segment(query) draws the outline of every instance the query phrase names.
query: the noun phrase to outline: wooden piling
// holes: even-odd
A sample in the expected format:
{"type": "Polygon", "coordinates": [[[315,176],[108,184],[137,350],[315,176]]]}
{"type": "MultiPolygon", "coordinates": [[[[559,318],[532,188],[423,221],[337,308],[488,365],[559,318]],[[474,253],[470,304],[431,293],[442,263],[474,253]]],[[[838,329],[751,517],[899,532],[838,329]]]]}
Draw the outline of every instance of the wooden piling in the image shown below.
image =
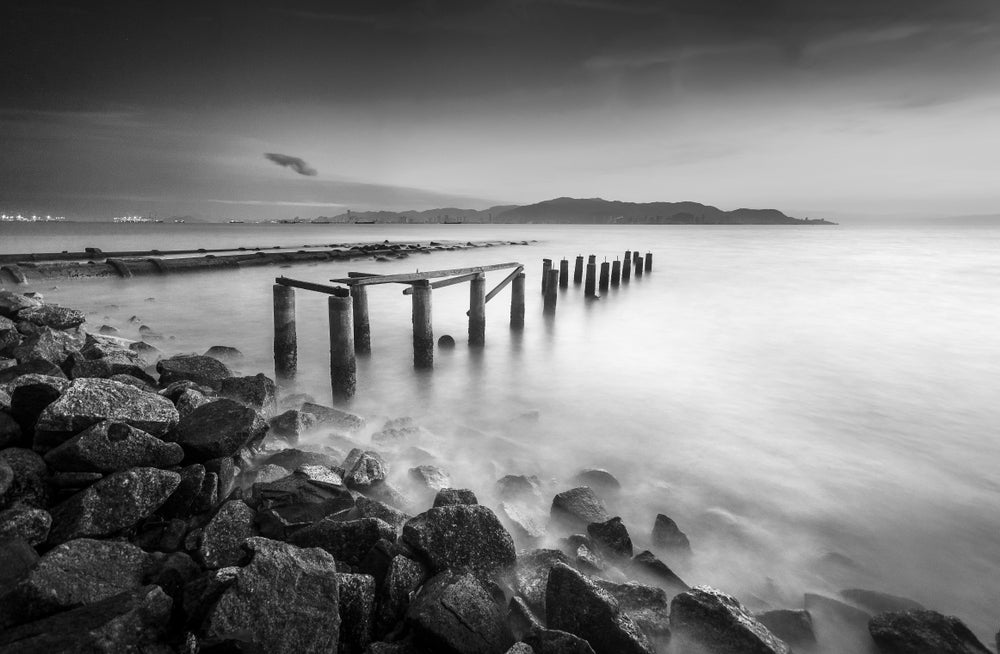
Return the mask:
{"type": "Polygon", "coordinates": [[[637,250],[633,255],[634,257],[635,273],[637,277],[641,277],[643,274],[643,259],[637,250]]]}
{"type": "Polygon", "coordinates": [[[626,251],[622,262],[621,273],[621,277],[622,283],[629,283],[631,275],[632,260],[631,251],[626,251]]]}
{"type": "Polygon", "coordinates": [[[560,262],[559,275],[559,280],[558,284],[560,288],[567,288],[569,283],[569,263],[567,259],[563,258],[560,262]]]}
{"type": "Polygon", "coordinates": [[[609,287],[609,278],[610,264],[606,261],[601,263],[600,269],[599,290],[602,293],[606,293],[609,287]]]}
{"type": "Polygon", "coordinates": [[[543,313],[550,315],[555,313],[556,309],[558,293],[557,285],[559,272],[552,269],[549,273],[549,278],[544,296],[543,313]]]}
{"type": "Polygon", "coordinates": [[[357,354],[367,355],[371,353],[370,325],[367,294],[367,286],[353,286],[350,291],[352,300],[353,310],[354,348],[357,354]]]}
{"type": "Polygon", "coordinates": [[[297,366],[297,351],[295,313],[295,293],[293,288],[275,283],[273,287],[274,343],[275,376],[279,382],[290,381],[295,378],[297,366]]]}
{"type": "Polygon", "coordinates": [[[354,396],[356,389],[356,359],[354,337],[354,328],[352,316],[352,300],[346,288],[342,295],[331,295],[328,299],[330,346],[330,376],[334,400],[347,400],[354,396]]]}
{"type": "Polygon", "coordinates": [[[589,298],[596,297],[596,262],[587,263],[585,283],[585,296],[589,298]]]}
{"type": "Polygon", "coordinates": [[[652,268],[652,253],[648,251],[645,255],[645,263],[644,267],[646,273],[651,272],[652,268]]]}
{"type": "Polygon", "coordinates": [[[541,284],[541,290],[544,295],[548,279],[548,273],[552,268],[552,259],[543,259],[542,275],[541,284]]]}
{"type": "Polygon", "coordinates": [[[582,284],[583,279],[584,263],[584,259],[582,255],[577,255],[574,269],[573,282],[576,285],[582,284]]]}
{"type": "Polygon", "coordinates": [[[588,260],[587,263],[590,264],[596,264],[596,255],[592,254],[588,256],[588,260]]]}
{"type": "Polygon", "coordinates": [[[412,310],[414,367],[420,369],[428,369],[433,367],[433,356],[434,342],[432,324],[432,291],[429,280],[413,281],[412,310]]]}
{"type": "Polygon", "coordinates": [[[514,330],[522,330],[524,326],[525,300],[525,273],[522,272],[515,276],[512,282],[511,307],[510,316],[510,327],[514,330]]]}
{"type": "Polygon", "coordinates": [[[611,264],[611,278],[610,282],[612,286],[620,286],[621,268],[621,262],[617,259],[611,264]]]}
{"type": "Polygon", "coordinates": [[[481,273],[470,281],[470,304],[468,334],[470,347],[482,347],[485,343],[486,314],[485,309],[485,285],[486,281],[485,274],[481,273]]]}

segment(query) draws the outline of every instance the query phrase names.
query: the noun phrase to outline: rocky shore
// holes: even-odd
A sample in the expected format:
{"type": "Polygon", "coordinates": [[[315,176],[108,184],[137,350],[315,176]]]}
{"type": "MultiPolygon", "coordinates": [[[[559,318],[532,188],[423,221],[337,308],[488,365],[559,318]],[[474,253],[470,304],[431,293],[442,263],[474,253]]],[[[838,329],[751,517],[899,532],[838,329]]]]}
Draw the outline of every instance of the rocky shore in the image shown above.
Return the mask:
{"type": "Polygon", "coordinates": [[[779,654],[788,652],[991,653],[959,619],[928,610],[912,600],[869,590],[846,589],[837,598],[807,594],[800,605],[753,612],[736,596],[680,578],[675,569],[697,547],[667,515],[658,515],[653,525],[628,525],[608,511],[609,498],[628,495],[617,478],[605,470],[583,470],[572,478],[547,480],[505,469],[477,490],[453,488],[447,464],[422,447],[428,430],[407,417],[375,422],[298,394],[282,396],[269,376],[237,374],[241,353],[220,345],[199,354],[167,355],[148,343],[88,332],[83,313],[10,291],[0,293],[0,654],[58,652],[474,653],[599,654],[637,653],[779,654]],[[640,528],[651,549],[636,550],[632,537],[640,528]]]}

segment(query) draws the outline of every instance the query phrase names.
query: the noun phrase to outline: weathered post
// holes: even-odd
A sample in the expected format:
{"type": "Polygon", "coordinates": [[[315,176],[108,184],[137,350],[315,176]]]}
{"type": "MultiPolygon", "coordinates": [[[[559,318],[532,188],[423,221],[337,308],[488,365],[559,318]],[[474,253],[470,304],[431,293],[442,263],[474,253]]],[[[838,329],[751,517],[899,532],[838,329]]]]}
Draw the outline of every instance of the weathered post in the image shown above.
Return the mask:
{"type": "Polygon", "coordinates": [[[606,293],[609,287],[609,276],[610,264],[606,261],[601,263],[599,283],[599,289],[601,293],[606,293]]]}
{"type": "Polygon", "coordinates": [[[559,280],[558,284],[560,288],[567,288],[569,283],[569,263],[567,259],[563,258],[560,262],[559,275],[559,280]]]}
{"type": "Polygon", "coordinates": [[[576,258],[573,279],[573,283],[578,286],[583,280],[583,273],[584,259],[582,255],[578,255],[576,258]]]}
{"type": "Polygon", "coordinates": [[[631,251],[626,251],[622,263],[621,275],[622,283],[626,283],[630,281],[631,274],[632,260],[631,251]]]}
{"type": "Polygon", "coordinates": [[[485,285],[486,281],[485,274],[481,273],[473,278],[470,283],[470,304],[468,333],[470,346],[481,347],[485,344],[486,315],[485,310],[485,285]]]}
{"type": "Polygon", "coordinates": [[[585,290],[585,296],[589,298],[596,297],[596,262],[589,262],[586,269],[585,290]]]}
{"type": "Polygon", "coordinates": [[[643,274],[643,259],[637,250],[636,252],[632,253],[634,257],[635,273],[637,277],[641,277],[643,274]]]}
{"type": "Polygon", "coordinates": [[[511,329],[516,330],[522,330],[524,326],[525,300],[525,273],[521,272],[513,279],[511,287],[512,289],[511,301],[510,324],[511,329]]]}
{"type": "Polygon", "coordinates": [[[348,290],[344,289],[343,294],[329,296],[328,303],[330,343],[330,375],[334,400],[347,400],[354,396],[356,389],[356,358],[354,346],[354,329],[352,315],[352,300],[348,290]]]}
{"type": "Polygon", "coordinates": [[[295,313],[295,294],[293,288],[275,283],[273,287],[274,343],[275,376],[278,382],[290,381],[295,378],[297,366],[297,351],[295,313]]]}
{"type": "Polygon", "coordinates": [[[611,278],[610,282],[612,286],[619,286],[620,282],[621,270],[621,262],[616,258],[611,267],[611,278]]]}
{"type": "Polygon", "coordinates": [[[552,270],[549,273],[549,278],[544,296],[543,312],[548,315],[554,314],[556,310],[557,300],[558,295],[557,291],[558,277],[558,271],[552,270]]]}
{"type": "Polygon", "coordinates": [[[363,285],[353,285],[350,290],[353,308],[354,349],[357,354],[367,355],[371,353],[370,327],[367,292],[367,287],[363,285]]]}
{"type": "Polygon", "coordinates": [[[541,290],[544,295],[548,279],[548,273],[552,268],[552,259],[543,259],[542,277],[541,284],[541,290]]]}
{"type": "Polygon", "coordinates": [[[648,251],[645,255],[645,263],[644,267],[646,273],[651,272],[652,268],[652,253],[648,251]]]}
{"type": "Polygon", "coordinates": [[[428,369],[433,367],[433,353],[434,343],[432,325],[431,287],[429,280],[421,280],[413,282],[412,309],[414,363],[415,368],[428,369]]]}
{"type": "Polygon", "coordinates": [[[588,256],[588,264],[596,264],[596,255],[592,254],[588,256]]]}

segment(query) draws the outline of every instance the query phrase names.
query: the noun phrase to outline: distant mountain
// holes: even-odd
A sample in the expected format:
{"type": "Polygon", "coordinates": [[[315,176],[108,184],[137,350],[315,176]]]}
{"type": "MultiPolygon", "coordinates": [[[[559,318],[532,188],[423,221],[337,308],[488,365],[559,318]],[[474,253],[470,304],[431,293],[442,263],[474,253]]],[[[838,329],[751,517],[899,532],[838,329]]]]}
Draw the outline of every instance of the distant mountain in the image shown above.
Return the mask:
{"type": "Polygon", "coordinates": [[[387,223],[392,224],[415,223],[570,224],[820,224],[834,224],[821,219],[812,220],[792,218],[775,209],[750,209],[742,208],[731,211],[724,211],[715,207],[694,202],[665,202],[639,203],[604,200],[600,198],[583,199],[563,197],[523,206],[513,205],[492,207],[485,210],[447,208],[422,211],[386,212],[350,212],[332,217],[320,217],[312,221],[322,223],[387,223]]]}

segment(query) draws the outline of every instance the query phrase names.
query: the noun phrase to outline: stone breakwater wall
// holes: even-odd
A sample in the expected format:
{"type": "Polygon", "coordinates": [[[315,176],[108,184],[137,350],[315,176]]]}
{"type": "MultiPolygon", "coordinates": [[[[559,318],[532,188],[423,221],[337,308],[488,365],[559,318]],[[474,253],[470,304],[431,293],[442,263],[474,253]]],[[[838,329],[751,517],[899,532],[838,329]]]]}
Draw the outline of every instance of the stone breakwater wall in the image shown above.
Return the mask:
{"type": "Polygon", "coordinates": [[[476,491],[452,487],[448,458],[434,453],[429,431],[408,417],[376,422],[300,395],[282,395],[266,374],[239,375],[240,352],[220,345],[201,355],[165,355],[149,344],[88,332],[82,312],[0,290],[0,652],[258,652],[603,654],[669,652],[755,653],[822,652],[832,640],[857,644],[851,651],[910,652],[989,652],[957,618],[943,616],[906,599],[864,590],[843,591],[840,599],[807,594],[803,605],[754,612],[733,595],[705,586],[690,587],[675,571],[693,556],[689,539],[674,521],[662,513],[642,538],[651,548],[636,552],[630,527],[606,508],[629,492],[609,471],[592,469],[567,479],[542,480],[513,469],[476,491]]]}

